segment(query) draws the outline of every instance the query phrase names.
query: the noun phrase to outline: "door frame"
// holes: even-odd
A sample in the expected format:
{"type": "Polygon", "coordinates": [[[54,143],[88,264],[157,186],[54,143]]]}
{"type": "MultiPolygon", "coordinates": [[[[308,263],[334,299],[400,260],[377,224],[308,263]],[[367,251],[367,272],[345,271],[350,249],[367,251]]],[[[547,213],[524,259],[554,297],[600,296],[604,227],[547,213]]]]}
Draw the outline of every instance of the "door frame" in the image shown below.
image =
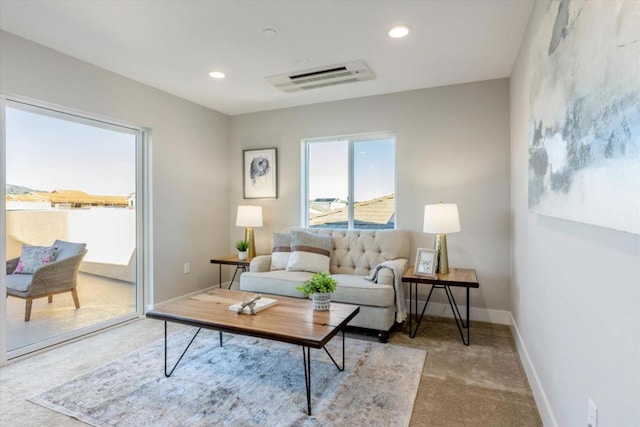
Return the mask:
{"type": "Polygon", "coordinates": [[[153,283],[152,218],[151,161],[151,129],[145,128],[102,116],[16,95],[0,92],[0,163],[3,167],[0,173],[0,212],[4,219],[0,223],[0,295],[6,295],[6,222],[6,161],[6,108],[14,103],[51,111],[51,116],[77,117],[79,122],[100,123],[106,127],[123,128],[127,129],[136,136],[136,305],[135,312],[50,338],[28,346],[9,351],[7,345],[6,318],[7,314],[6,303],[0,305],[0,366],[13,358],[59,344],[143,316],[152,299],[151,283],[153,283]]]}

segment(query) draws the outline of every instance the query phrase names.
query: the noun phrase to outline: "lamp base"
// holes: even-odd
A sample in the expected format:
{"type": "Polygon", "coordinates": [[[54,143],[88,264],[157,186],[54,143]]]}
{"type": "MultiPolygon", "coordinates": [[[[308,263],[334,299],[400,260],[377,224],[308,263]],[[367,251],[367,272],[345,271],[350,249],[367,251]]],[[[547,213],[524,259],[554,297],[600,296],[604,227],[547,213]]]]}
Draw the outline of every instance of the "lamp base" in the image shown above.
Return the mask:
{"type": "Polygon", "coordinates": [[[247,227],[245,230],[245,240],[249,242],[249,244],[247,252],[248,258],[250,259],[256,256],[255,242],[254,237],[254,229],[251,227],[247,227]]]}
{"type": "Polygon", "coordinates": [[[435,248],[438,252],[438,259],[437,274],[449,274],[448,255],[446,239],[446,234],[438,234],[436,238],[435,244],[435,248]]]}

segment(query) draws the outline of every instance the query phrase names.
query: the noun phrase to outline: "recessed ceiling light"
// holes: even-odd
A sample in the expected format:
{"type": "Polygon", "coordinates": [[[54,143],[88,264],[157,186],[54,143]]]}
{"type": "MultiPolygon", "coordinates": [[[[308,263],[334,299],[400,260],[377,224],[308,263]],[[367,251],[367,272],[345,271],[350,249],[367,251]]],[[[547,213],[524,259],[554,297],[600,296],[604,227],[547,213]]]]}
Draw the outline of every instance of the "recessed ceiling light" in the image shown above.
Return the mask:
{"type": "Polygon", "coordinates": [[[224,72],[218,71],[211,71],[209,74],[210,77],[217,79],[222,79],[226,77],[226,75],[224,72]]]}
{"type": "Polygon", "coordinates": [[[399,25],[394,27],[389,30],[388,35],[393,38],[401,38],[407,36],[410,31],[410,27],[409,27],[405,25],[399,25]]]}
{"type": "Polygon", "coordinates": [[[276,30],[268,28],[267,28],[263,30],[263,35],[266,37],[274,37],[276,34],[276,30]]]}

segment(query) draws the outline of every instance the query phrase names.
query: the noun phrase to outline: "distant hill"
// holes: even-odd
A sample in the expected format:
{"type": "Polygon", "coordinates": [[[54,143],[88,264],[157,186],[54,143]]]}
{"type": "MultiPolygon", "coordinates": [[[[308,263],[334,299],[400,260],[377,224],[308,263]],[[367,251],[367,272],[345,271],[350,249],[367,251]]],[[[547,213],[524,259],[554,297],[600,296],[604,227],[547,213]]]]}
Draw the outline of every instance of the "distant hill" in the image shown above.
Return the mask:
{"type": "Polygon", "coordinates": [[[38,190],[29,188],[27,187],[9,184],[7,184],[6,187],[6,194],[27,194],[33,192],[43,192],[42,190],[38,190]]]}

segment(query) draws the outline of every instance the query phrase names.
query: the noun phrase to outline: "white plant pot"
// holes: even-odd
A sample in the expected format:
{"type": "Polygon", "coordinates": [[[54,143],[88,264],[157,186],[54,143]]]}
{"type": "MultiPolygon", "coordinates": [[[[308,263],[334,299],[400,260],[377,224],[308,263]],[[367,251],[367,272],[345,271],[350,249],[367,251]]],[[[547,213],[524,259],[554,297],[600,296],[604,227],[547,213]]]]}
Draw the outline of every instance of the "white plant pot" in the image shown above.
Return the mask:
{"type": "Polygon", "coordinates": [[[319,311],[325,311],[330,310],[331,297],[331,293],[312,293],[313,306],[314,310],[319,311]]]}
{"type": "Polygon", "coordinates": [[[246,260],[248,257],[248,252],[246,251],[239,251],[238,254],[238,259],[241,260],[246,260]]]}

